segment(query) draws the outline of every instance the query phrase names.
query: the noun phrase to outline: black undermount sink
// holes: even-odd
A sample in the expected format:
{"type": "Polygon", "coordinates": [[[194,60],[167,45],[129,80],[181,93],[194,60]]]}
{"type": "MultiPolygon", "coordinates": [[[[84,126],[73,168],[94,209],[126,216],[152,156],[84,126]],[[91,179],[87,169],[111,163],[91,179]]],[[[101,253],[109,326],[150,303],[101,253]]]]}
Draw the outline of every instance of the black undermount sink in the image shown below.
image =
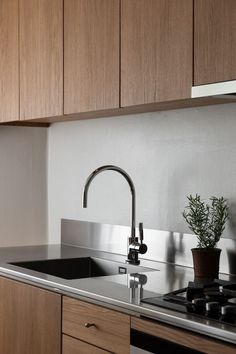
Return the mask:
{"type": "Polygon", "coordinates": [[[128,264],[105,260],[103,259],[88,257],[81,258],[58,259],[48,260],[32,261],[16,262],[8,263],[20,267],[50,275],[66,279],[75,279],[95,277],[130,273],[134,273],[152,271],[152,269],[142,267],[128,264]]]}

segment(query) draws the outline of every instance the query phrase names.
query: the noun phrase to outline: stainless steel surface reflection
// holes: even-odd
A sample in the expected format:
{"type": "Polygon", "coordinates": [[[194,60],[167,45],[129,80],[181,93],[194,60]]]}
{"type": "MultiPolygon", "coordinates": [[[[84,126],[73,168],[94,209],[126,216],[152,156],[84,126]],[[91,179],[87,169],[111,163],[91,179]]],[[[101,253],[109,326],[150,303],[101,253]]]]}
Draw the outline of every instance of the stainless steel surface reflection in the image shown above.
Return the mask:
{"type": "MultiPolygon", "coordinates": [[[[130,228],[126,226],[113,225],[74,220],[62,219],[61,224],[61,243],[102,251],[125,255],[127,254],[128,237],[130,236],[130,228]]],[[[185,266],[186,267],[192,267],[192,259],[191,248],[196,247],[197,242],[195,234],[185,234],[174,232],[145,229],[145,242],[149,248],[145,255],[140,255],[140,260],[150,260],[185,266]]],[[[221,238],[218,247],[222,249],[220,264],[220,272],[228,274],[236,274],[236,240],[231,239],[221,238]]],[[[175,282],[176,275],[171,272],[168,276],[175,282]]]]}
{"type": "MultiPolygon", "coordinates": [[[[137,267],[133,266],[133,265],[110,261],[101,258],[89,257],[79,257],[77,258],[54,259],[46,260],[31,261],[17,262],[10,262],[9,264],[22,268],[27,269],[41,273],[54,276],[65,279],[77,279],[98,277],[111,276],[109,275],[129,274],[137,271],[137,267]]],[[[138,267],[138,271],[141,272],[150,271],[150,268],[138,267]]]]}
{"type": "Polygon", "coordinates": [[[130,291],[130,302],[135,303],[139,305],[144,297],[143,295],[144,291],[144,285],[147,284],[148,279],[147,275],[138,273],[133,273],[129,274],[129,284],[128,284],[130,291]]]}

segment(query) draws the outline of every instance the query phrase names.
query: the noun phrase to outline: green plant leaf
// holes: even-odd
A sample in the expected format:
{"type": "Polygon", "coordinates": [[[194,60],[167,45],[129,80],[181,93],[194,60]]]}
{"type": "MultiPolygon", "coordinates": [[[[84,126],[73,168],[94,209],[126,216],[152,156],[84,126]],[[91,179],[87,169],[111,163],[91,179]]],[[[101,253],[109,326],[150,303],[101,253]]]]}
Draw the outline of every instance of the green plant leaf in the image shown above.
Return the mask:
{"type": "Polygon", "coordinates": [[[188,204],[182,214],[190,229],[193,233],[197,235],[198,241],[197,247],[202,248],[215,248],[225,228],[225,224],[229,216],[229,210],[226,199],[222,197],[218,198],[214,196],[210,198],[211,206],[202,201],[200,195],[197,194],[194,196],[191,195],[187,196],[188,204]]]}

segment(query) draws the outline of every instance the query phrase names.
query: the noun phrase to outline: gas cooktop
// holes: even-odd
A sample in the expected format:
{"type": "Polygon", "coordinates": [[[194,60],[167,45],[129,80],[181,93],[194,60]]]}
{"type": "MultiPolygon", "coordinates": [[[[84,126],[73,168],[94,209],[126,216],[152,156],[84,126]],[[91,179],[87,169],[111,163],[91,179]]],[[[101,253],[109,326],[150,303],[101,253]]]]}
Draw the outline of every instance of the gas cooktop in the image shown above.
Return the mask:
{"type": "Polygon", "coordinates": [[[143,299],[142,302],[156,306],[162,307],[185,313],[190,313],[198,316],[212,319],[222,323],[226,323],[235,327],[236,327],[236,282],[223,281],[218,279],[208,283],[203,283],[189,282],[188,287],[160,296],[143,299]]]}

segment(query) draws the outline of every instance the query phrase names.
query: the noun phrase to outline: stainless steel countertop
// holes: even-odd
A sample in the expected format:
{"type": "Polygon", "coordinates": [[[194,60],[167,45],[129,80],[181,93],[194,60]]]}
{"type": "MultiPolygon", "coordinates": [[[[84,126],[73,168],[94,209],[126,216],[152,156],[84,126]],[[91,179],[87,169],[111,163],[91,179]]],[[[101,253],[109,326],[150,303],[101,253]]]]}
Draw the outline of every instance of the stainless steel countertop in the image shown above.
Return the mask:
{"type": "MultiPolygon", "coordinates": [[[[149,267],[151,272],[145,272],[147,278],[147,282],[143,287],[143,295],[138,287],[134,292],[129,286],[130,282],[130,274],[72,280],[68,280],[25,269],[7,263],[12,262],[31,260],[39,260],[64,258],[85,257],[89,256],[125,263],[125,256],[66,245],[46,245],[44,246],[28,246],[22,247],[0,248],[0,275],[5,276],[21,281],[87,301],[111,308],[136,316],[143,316],[186,329],[190,330],[219,339],[236,344],[236,329],[229,325],[221,324],[209,319],[195,317],[189,314],[179,313],[175,311],[140,303],[140,296],[149,297],[167,293],[187,286],[189,280],[193,280],[193,270],[191,268],[164,263],[145,260],[141,260],[140,266],[149,267]]],[[[225,275],[221,275],[221,279],[229,280],[229,276],[225,275]]],[[[139,266],[137,266],[137,273],[139,273],[139,266]]]]}

